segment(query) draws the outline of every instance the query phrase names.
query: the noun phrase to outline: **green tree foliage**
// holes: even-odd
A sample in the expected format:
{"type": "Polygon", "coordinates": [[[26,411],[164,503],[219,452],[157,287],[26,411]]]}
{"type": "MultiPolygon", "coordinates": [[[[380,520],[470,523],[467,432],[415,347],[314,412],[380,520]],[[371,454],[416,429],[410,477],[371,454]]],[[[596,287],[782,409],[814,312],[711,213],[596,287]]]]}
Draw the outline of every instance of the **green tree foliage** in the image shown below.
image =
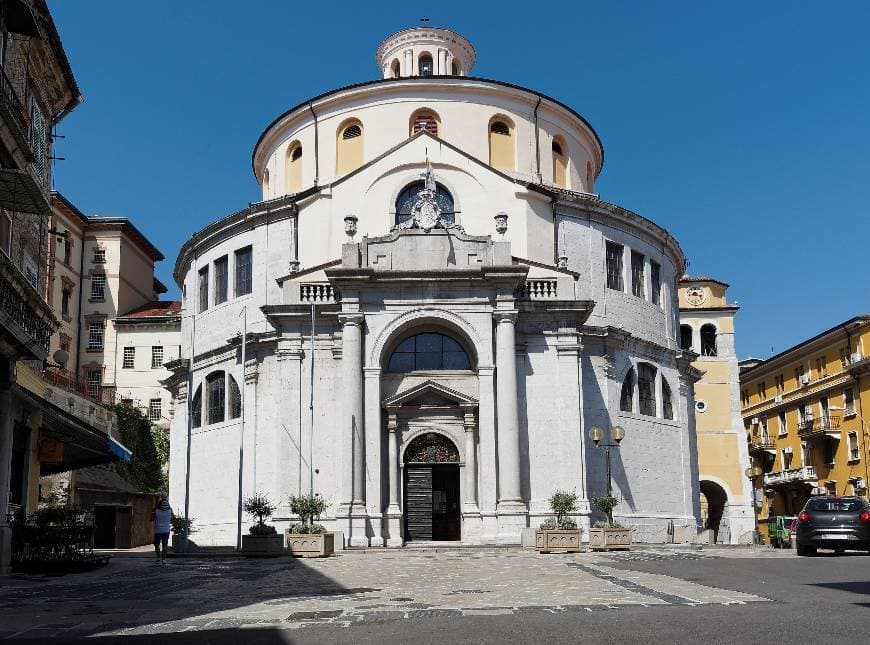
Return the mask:
{"type": "Polygon", "coordinates": [[[129,404],[118,404],[115,409],[121,443],[133,453],[130,464],[120,463],[116,464],[116,472],[134,487],[143,492],[154,492],[165,491],[169,485],[165,470],[168,458],[169,444],[168,438],[163,430],[153,426],[141,410],[129,404]]]}

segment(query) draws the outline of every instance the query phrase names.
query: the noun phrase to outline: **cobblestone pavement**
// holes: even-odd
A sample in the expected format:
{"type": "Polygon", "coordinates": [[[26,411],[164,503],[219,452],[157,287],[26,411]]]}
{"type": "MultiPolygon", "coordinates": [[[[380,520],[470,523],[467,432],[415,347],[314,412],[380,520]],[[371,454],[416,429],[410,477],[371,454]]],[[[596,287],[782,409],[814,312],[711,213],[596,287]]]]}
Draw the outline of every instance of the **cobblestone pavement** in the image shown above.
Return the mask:
{"type": "MultiPolygon", "coordinates": [[[[0,638],[16,637],[35,638],[148,634],[261,626],[296,628],[328,623],[341,626],[416,618],[512,614],[532,612],[592,612],[631,606],[738,604],[767,600],[760,596],[706,586],[666,575],[625,570],[632,560],[690,559],[734,556],[675,550],[543,555],[523,550],[468,550],[440,552],[412,551],[346,552],[321,560],[217,558],[177,558],[158,566],[148,554],[118,554],[107,567],[91,572],[61,577],[21,576],[0,580],[0,638]]],[[[752,557],[774,557],[757,553],[752,557]]]]}

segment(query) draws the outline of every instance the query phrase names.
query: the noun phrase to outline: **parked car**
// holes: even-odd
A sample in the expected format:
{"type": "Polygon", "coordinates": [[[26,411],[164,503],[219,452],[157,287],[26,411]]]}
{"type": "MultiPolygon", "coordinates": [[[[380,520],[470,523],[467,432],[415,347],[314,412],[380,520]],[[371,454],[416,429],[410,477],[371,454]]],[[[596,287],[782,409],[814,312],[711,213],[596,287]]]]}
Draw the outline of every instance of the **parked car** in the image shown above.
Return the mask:
{"type": "Polygon", "coordinates": [[[870,507],[867,502],[858,497],[844,496],[821,496],[810,498],[799,515],[796,527],[796,535],[797,555],[802,556],[814,555],[818,548],[827,548],[841,552],[847,549],[870,550],[870,507]]]}
{"type": "Polygon", "coordinates": [[[797,518],[793,516],[775,516],[768,524],[768,537],[772,546],[776,548],[790,548],[790,544],[793,525],[797,518]]]}

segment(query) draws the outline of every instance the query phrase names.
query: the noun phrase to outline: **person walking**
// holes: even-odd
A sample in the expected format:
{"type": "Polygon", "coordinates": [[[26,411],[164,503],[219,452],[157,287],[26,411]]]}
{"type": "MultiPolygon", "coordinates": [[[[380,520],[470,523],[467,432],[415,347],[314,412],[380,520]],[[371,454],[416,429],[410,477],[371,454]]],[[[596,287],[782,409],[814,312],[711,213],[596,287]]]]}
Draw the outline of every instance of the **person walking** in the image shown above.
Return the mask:
{"type": "Polygon", "coordinates": [[[158,564],[165,564],[169,535],[171,527],[172,509],[167,499],[167,493],[161,492],[159,496],[159,500],[151,514],[151,518],[154,523],[154,546],[158,564]]]}

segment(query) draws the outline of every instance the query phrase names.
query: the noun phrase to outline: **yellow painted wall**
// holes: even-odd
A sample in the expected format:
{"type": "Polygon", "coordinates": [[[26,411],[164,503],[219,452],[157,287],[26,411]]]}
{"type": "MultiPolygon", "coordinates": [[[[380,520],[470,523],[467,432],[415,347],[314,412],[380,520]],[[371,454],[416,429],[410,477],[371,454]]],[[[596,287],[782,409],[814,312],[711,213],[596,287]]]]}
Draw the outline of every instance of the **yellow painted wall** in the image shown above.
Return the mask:
{"type": "Polygon", "coordinates": [[[712,282],[692,282],[690,283],[681,283],[679,291],[679,304],[680,308],[694,308],[686,298],[686,290],[691,287],[699,287],[703,289],[706,296],[705,302],[701,306],[701,308],[722,307],[726,305],[726,286],[712,282]]]}
{"type": "MultiPolygon", "coordinates": [[[[703,475],[716,477],[728,485],[732,493],[742,491],[744,472],[738,467],[740,462],[738,448],[738,443],[743,438],[733,434],[727,434],[719,433],[715,434],[699,432],[698,437],[698,446],[699,456],[703,455],[703,466],[698,465],[703,475]]],[[[705,415],[697,415],[701,417],[705,415]]]]}
{"type": "Polygon", "coordinates": [[[499,121],[506,123],[509,128],[509,135],[493,133],[490,129],[489,136],[489,147],[490,157],[489,161],[490,165],[496,168],[504,170],[515,170],[515,154],[514,147],[515,131],[513,125],[507,119],[499,117],[492,122],[499,121]]]}
{"type": "Polygon", "coordinates": [[[297,144],[292,146],[288,150],[286,164],[287,193],[295,193],[300,191],[302,186],[302,168],[303,156],[295,153],[302,150],[301,145],[297,144]]]}
{"type": "Polygon", "coordinates": [[[337,134],[336,153],[336,173],[339,175],[345,174],[359,168],[363,163],[364,140],[365,132],[360,122],[356,121],[352,121],[344,124],[340,127],[337,134]],[[345,130],[354,125],[358,125],[362,131],[362,135],[349,139],[344,139],[343,134],[345,130]]]}

